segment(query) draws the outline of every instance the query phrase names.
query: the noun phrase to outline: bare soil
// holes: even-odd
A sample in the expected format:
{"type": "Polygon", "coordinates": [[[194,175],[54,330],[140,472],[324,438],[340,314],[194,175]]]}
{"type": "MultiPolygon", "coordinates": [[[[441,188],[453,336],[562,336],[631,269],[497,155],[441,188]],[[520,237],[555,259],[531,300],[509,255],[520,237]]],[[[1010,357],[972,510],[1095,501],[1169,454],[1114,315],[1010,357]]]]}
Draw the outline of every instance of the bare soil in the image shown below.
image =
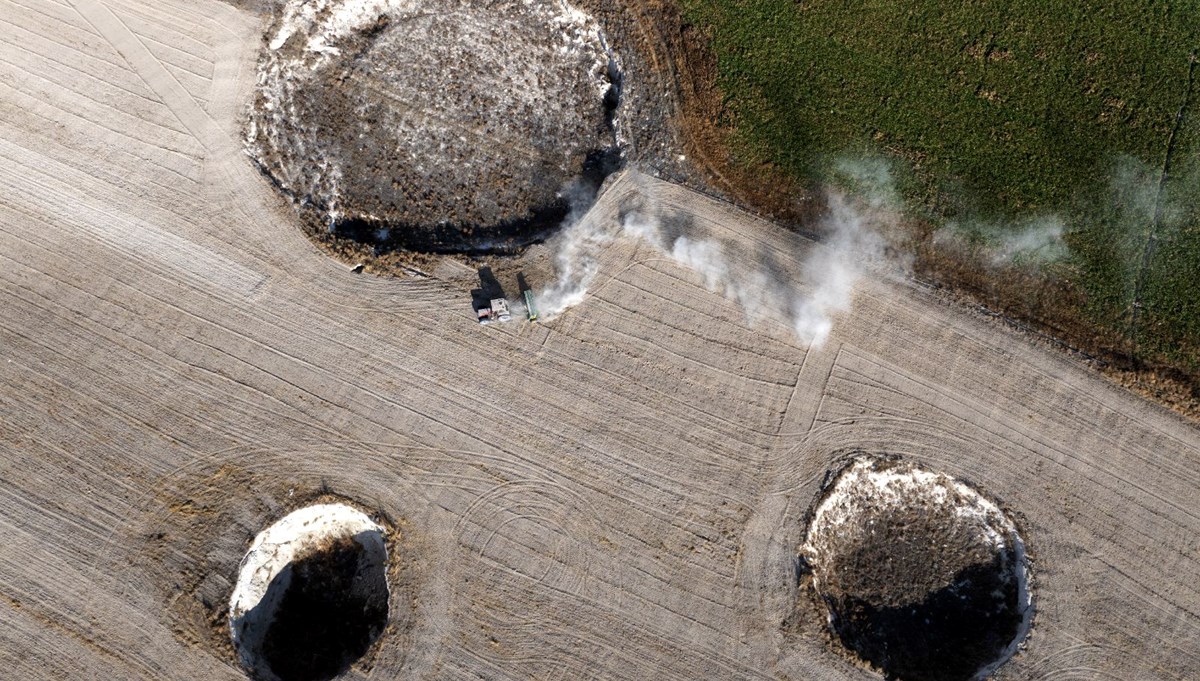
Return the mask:
{"type": "Polygon", "coordinates": [[[915,223],[907,226],[913,233],[909,246],[917,255],[914,264],[915,275],[941,289],[944,295],[961,305],[1003,318],[1014,327],[1041,339],[1049,346],[1083,357],[1099,373],[1118,384],[1194,420],[1200,420],[1200,384],[1195,377],[1168,365],[1140,360],[1133,356],[1127,339],[1120,334],[1102,329],[1084,315],[1085,303],[1083,294],[1068,280],[1049,272],[1016,267],[1001,270],[960,253],[945,253],[928,242],[929,226],[915,223]]]}

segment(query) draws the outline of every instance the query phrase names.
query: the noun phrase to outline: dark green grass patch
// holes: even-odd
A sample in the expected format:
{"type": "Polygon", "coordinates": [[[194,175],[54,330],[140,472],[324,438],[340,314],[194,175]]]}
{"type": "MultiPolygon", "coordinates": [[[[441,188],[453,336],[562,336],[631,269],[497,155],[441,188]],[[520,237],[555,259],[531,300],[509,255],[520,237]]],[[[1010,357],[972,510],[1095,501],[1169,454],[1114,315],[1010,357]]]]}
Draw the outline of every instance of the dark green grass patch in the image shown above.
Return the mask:
{"type": "Polygon", "coordinates": [[[1200,371],[1200,112],[1200,93],[1188,93],[1192,56],[1200,47],[1200,2],[1020,0],[1011,2],[907,0],[682,0],[688,17],[710,36],[737,160],[745,164],[769,162],[790,176],[816,182],[832,176],[836,159],[849,155],[883,155],[893,160],[902,194],[914,214],[935,221],[1020,225],[1037,216],[1056,215],[1065,223],[1070,254],[1058,271],[1082,291],[1086,315],[1136,353],[1200,371]],[[1166,179],[1162,176],[1169,142],[1172,146],[1166,179]]]}

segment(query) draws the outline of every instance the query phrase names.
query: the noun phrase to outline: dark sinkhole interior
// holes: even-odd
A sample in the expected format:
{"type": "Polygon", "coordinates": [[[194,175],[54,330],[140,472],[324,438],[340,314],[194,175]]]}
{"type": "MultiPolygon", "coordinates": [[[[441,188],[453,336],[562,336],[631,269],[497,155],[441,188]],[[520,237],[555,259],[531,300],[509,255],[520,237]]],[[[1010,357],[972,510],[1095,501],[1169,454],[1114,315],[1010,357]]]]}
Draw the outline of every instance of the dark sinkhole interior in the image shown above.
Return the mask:
{"type": "Polygon", "coordinates": [[[1018,604],[1018,585],[1011,572],[1014,556],[995,556],[991,561],[970,566],[956,573],[952,585],[927,593],[921,601],[887,605],[851,595],[828,599],[834,632],[845,646],[884,672],[887,678],[911,681],[964,681],[974,678],[981,669],[999,660],[1021,630],[1023,614],[1018,604]]]}
{"type": "Polygon", "coordinates": [[[265,670],[281,681],[326,681],[342,673],[365,654],[386,627],[388,615],[388,592],[384,562],[371,554],[369,533],[363,533],[363,541],[353,536],[326,539],[283,568],[272,581],[259,605],[245,614],[243,620],[261,624],[262,638],[258,645],[255,667],[261,671],[257,676],[270,679],[265,670]]]}

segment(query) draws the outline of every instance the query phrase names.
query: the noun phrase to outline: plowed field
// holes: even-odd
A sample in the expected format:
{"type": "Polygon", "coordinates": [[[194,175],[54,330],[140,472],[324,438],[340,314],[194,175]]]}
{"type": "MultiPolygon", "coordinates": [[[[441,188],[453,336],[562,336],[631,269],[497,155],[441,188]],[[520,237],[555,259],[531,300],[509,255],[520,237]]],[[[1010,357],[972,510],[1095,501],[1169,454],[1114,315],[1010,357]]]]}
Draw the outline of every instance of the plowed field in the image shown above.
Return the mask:
{"type": "MultiPolygon", "coordinates": [[[[547,323],[476,324],[469,300],[477,272],[449,260],[408,281],[356,275],[314,247],[293,224],[296,215],[240,150],[239,117],[253,87],[260,19],[211,0],[0,0],[0,217],[0,676],[16,679],[243,679],[223,618],[240,562],[254,535],[306,500],[339,496],[375,512],[397,531],[390,625],[351,678],[877,679],[838,655],[797,585],[797,552],[824,475],[860,452],[894,454],[972,484],[1015,517],[1032,559],[1036,614],[1031,639],[997,678],[1190,678],[1200,666],[1200,438],[1195,426],[1106,382],[1075,361],[900,279],[868,278],[821,348],[806,348],[781,324],[748,325],[743,312],[691,274],[637,241],[616,240],[603,252],[597,281],[584,302],[547,323]]],[[[622,201],[637,192],[792,272],[815,245],[683,187],[628,173],[612,180],[584,220],[615,221],[622,201]]]]}

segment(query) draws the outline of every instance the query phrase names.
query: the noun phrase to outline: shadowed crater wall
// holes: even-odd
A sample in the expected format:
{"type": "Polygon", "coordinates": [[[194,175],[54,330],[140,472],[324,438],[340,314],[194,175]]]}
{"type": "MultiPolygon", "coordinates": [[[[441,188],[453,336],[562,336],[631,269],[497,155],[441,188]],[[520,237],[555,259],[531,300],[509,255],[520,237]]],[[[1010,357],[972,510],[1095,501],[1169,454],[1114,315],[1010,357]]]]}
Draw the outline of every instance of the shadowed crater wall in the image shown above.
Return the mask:
{"type": "Polygon", "coordinates": [[[314,548],[285,568],[270,585],[263,601],[279,603],[273,613],[248,613],[245,617],[269,620],[262,644],[262,657],[268,668],[282,681],[322,681],[333,678],[365,653],[387,623],[387,585],[382,565],[375,564],[375,569],[362,570],[361,565],[370,561],[365,545],[371,537],[354,538],[343,537],[314,548]]]}

